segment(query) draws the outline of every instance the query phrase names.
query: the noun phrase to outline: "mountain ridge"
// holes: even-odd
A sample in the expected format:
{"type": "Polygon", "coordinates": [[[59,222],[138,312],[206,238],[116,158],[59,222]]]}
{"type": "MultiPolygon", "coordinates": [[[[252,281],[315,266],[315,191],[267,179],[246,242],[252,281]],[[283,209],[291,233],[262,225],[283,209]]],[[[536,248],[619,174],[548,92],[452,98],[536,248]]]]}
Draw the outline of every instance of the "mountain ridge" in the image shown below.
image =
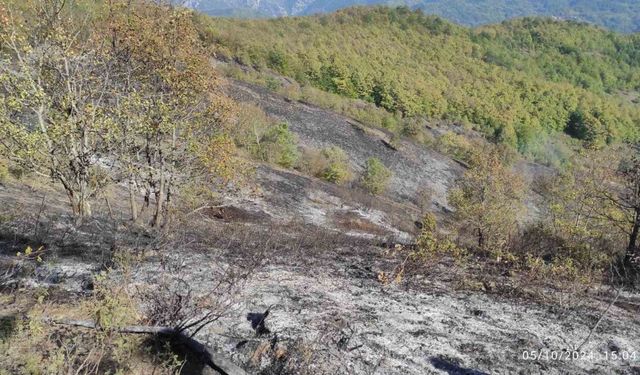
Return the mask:
{"type": "MultiPolygon", "coordinates": [[[[204,41],[219,59],[238,63],[259,75],[267,69],[298,82],[302,88],[299,97],[310,96],[308,86],[352,100],[360,100],[387,112],[386,118],[372,119],[373,110],[355,118],[400,133],[408,118],[419,117],[460,122],[478,130],[489,138],[536,157],[544,158],[550,153],[545,145],[550,135],[565,132],[596,147],[619,140],[634,141],[640,137],[637,124],[640,114],[632,97],[638,90],[640,40],[637,35],[618,34],[585,24],[536,18],[524,18],[473,29],[453,24],[443,19],[406,8],[368,7],[351,7],[330,14],[265,20],[245,20],[199,17],[200,31],[204,41]],[[588,132],[573,132],[574,125],[588,132]]],[[[264,83],[277,89],[282,85],[272,80],[264,83]]],[[[354,112],[362,112],[354,102],[354,112]]]]}
{"type": "Polygon", "coordinates": [[[577,0],[565,1],[549,1],[519,0],[515,1],[493,0],[483,0],[479,1],[461,0],[447,1],[441,0],[277,0],[192,0],[187,5],[202,12],[215,16],[248,17],[247,18],[293,16],[326,13],[347,7],[365,5],[407,6],[414,9],[420,9],[425,13],[437,15],[459,24],[473,26],[496,23],[515,18],[531,16],[553,17],[558,19],[580,21],[602,26],[612,30],[629,33],[640,31],[640,3],[632,0],[596,1],[577,0]]]}

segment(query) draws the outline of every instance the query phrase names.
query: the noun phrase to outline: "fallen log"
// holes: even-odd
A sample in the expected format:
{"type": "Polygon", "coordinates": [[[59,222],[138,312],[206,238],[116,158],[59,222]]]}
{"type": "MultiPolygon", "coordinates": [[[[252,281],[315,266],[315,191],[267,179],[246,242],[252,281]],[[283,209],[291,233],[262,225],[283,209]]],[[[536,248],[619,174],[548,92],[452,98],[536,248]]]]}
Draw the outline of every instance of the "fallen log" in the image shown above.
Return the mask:
{"type": "MultiPolygon", "coordinates": [[[[198,356],[201,361],[216,371],[224,375],[248,375],[245,371],[230,360],[220,354],[208,349],[205,345],[186,335],[182,332],[170,327],[158,326],[145,326],[134,325],[115,328],[114,330],[121,333],[136,334],[147,334],[167,336],[176,340],[187,347],[190,351],[198,356]]],[[[50,318],[46,318],[42,320],[49,324],[65,325],[85,328],[90,329],[102,330],[102,328],[93,321],[85,320],[76,320],[64,319],[58,320],[50,318]]]]}

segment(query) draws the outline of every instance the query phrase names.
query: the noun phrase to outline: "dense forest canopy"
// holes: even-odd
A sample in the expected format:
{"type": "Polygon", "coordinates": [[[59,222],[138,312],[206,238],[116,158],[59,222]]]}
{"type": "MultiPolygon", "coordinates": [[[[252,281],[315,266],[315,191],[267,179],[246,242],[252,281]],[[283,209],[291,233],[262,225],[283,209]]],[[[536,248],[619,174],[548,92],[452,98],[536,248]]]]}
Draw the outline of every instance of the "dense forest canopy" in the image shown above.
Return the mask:
{"type": "Polygon", "coordinates": [[[413,8],[422,9],[425,13],[437,15],[460,24],[473,26],[500,22],[517,17],[534,16],[546,16],[569,20],[588,22],[622,32],[636,32],[640,30],[640,3],[634,0],[406,0],[401,2],[388,0],[309,0],[295,1],[271,0],[256,2],[236,0],[201,0],[188,2],[190,5],[201,11],[218,16],[251,17],[258,15],[265,16],[306,15],[323,12],[330,12],[343,8],[358,5],[405,5],[413,8]]]}
{"type": "Polygon", "coordinates": [[[201,34],[219,57],[260,69],[269,68],[303,83],[350,98],[362,99],[404,117],[423,116],[472,124],[491,138],[527,152],[544,135],[564,131],[594,147],[615,141],[637,141],[640,137],[640,109],[637,104],[637,94],[640,89],[640,35],[622,35],[580,23],[546,19],[524,18],[500,24],[470,29],[403,7],[392,9],[384,7],[366,8],[356,7],[325,15],[264,20],[239,20],[199,17],[201,34]]]}
{"type": "Polygon", "coordinates": [[[469,25],[476,25],[500,22],[511,18],[537,15],[558,17],[564,19],[583,21],[604,26],[611,29],[626,32],[635,32],[640,30],[640,3],[634,0],[503,0],[424,0],[416,2],[417,7],[428,13],[436,14],[458,23],[469,25]]]}

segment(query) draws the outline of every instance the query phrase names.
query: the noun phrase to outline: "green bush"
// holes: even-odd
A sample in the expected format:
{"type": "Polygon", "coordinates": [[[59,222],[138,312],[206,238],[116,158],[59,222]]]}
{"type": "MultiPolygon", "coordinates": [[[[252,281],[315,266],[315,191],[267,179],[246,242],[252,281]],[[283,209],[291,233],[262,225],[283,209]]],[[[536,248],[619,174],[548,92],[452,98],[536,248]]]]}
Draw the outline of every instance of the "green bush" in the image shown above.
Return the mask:
{"type": "Polygon", "coordinates": [[[391,176],[391,171],[387,168],[384,165],[378,158],[370,158],[366,161],[362,179],[362,183],[366,190],[375,195],[383,193],[386,189],[391,176]]]}
{"type": "Polygon", "coordinates": [[[235,121],[232,130],[232,136],[235,144],[238,148],[246,150],[250,156],[256,159],[276,164],[289,169],[295,165],[299,157],[296,137],[289,129],[287,123],[276,123],[264,113],[264,111],[254,105],[246,104],[241,104],[238,109],[238,115],[235,121]]]}
{"type": "Polygon", "coordinates": [[[282,123],[273,127],[266,132],[261,142],[264,149],[265,161],[272,162],[286,168],[292,168],[296,163],[299,157],[297,146],[297,141],[295,136],[289,129],[287,123],[282,123]]]}
{"type": "Polygon", "coordinates": [[[349,166],[348,157],[342,149],[336,146],[332,146],[324,149],[323,148],[322,155],[326,160],[326,165],[320,177],[330,182],[341,184],[351,179],[351,172],[349,166]]]}
{"type": "Polygon", "coordinates": [[[402,134],[413,139],[419,139],[423,132],[424,126],[423,122],[425,121],[421,118],[415,117],[413,118],[408,118],[402,121],[402,134]]]}
{"type": "Polygon", "coordinates": [[[565,130],[566,133],[575,138],[585,141],[586,145],[595,148],[599,148],[603,147],[607,139],[607,132],[606,125],[598,116],[597,111],[595,114],[589,111],[581,110],[579,109],[571,114],[565,130]]]}
{"type": "Polygon", "coordinates": [[[276,79],[270,76],[269,76],[265,78],[265,84],[268,89],[272,91],[276,91],[282,87],[282,84],[276,79]]]}
{"type": "Polygon", "coordinates": [[[447,238],[438,235],[436,216],[432,213],[427,213],[424,217],[421,223],[422,227],[419,235],[416,239],[414,251],[409,256],[414,260],[425,262],[430,262],[436,259],[446,256],[451,256],[457,262],[463,261],[467,253],[463,248],[459,247],[453,242],[447,238]]]}
{"type": "Polygon", "coordinates": [[[281,72],[286,72],[288,65],[287,58],[285,54],[281,51],[277,50],[271,50],[267,55],[267,66],[273,69],[277,70],[281,72]]]}
{"type": "Polygon", "coordinates": [[[261,158],[259,150],[259,146],[264,135],[275,123],[266,115],[263,110],[256,106],[245,103],[240,103],[237,108],[238,114],[231,128],[231,132],[234,142],[238,148],[245,149],[254,157],[261,158]]]}
{"type": "Polygon", "coordinates": [[[452,157],[468,163],[473,158],[474,144],[463,135],[459,135],[451,131],[447,131],[438,138],[436,147],[439,151],[452,157]]]}

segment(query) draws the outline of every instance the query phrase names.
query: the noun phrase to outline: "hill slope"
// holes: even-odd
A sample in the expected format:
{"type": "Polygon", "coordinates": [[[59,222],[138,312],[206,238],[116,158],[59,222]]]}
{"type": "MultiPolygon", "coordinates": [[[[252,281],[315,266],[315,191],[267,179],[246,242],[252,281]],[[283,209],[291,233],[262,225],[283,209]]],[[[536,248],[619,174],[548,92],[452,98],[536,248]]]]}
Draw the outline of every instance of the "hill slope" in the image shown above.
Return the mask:
{"type": "Polygon", "coordinates": [[[640,109],[619,93],[637,92],[640,87],[640,36],[616,34],[583,24],[537,19],[524,19],[478,29],[468,29],[404,8],[380,8],[350,8],[328,15],[270,20],[239,20],[200,18],[201,33],[220,58],[232,59],[242,64],[260,69],[269,68],[298,81],[345,97],[365,100],[403,117],[424,116],[472,124],[488,136],[517,148],[523,152],[544,153],[539,143],[550,133],[567,130],[574,135],[595,144],[620,140],[637,140],[639,136],[640,109]]]}
{"type": "Polygon", "coordinates": [[[596,1],[578,0],[548,1],[520,0],[516,1],[494,0],[473,1],[469,0],[407,0],[403,1],[379,0],[279,0],[257,1],[235,0],[202,0],[192,2],[192,7],[212,15],[233,16],[254,16],[259,15],[268,17],[294,15],[306,15],[314,13],[329,12],[342,8],[357,5],[398,5],[402,4],[421,9],[430,14],[435,14],[464,25],[476,25],[499,22],[510,18],[539,15],[588,22],[623,32],[635,32],[640,30],[640,3],[632,0],[617,0],[613,1],[601,0],[596,1]]]}

